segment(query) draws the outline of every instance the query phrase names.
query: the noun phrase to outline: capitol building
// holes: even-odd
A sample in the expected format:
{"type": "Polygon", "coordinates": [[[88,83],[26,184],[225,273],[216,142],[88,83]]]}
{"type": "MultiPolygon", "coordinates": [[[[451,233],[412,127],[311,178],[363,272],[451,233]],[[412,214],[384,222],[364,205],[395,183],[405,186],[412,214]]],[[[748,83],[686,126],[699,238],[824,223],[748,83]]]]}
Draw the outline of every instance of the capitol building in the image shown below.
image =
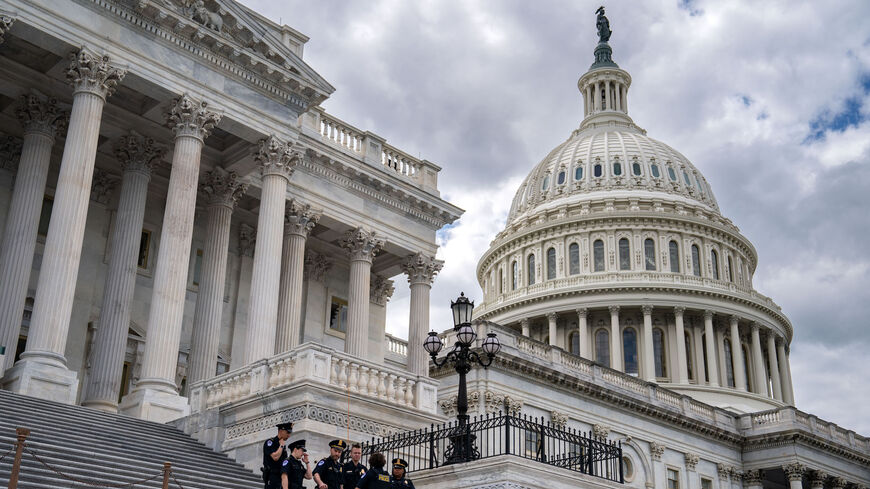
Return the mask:
{"type": "MultiPolygon", "coordinates": [[[[307,35],[278,24],[233,0],[0,0],[0,388],[18,395],[171,425],[257,472],[264,443],[278,423],[294,422],[294,437],[306,438],[313,457],[325,456],[331,438],[363,442],[449,422],[460,408],[459,378],[454,368],[431,363],[422,343],[430,330],[430,289],[444,263],[436,258],[436,232],[466,212],[442,198],[438,183],[441,166],[389,144],[389,137],[352,125],[320,106],[336,89],[303,59],[307,35]],[[406,340],[386,334],[387,310],[398,279],[411,285],[406,340]]],[[[583,109],[577,129],[532,168],[514,195],[505,227],[479,255],[474,325],[480,338],[495,332],[502,348],[488,369],[471,369],[467,386],[469,415],[530,417],[567,432],[583,431],[621,448],[620,477],[598,478],[533,460],[542,441],[531,434],[519,441],[527,457],[506,456],[410,472],[418,488],[514,489],[564,487],[663,489],[866,489],[870,484],[870,439],[795,407],[789,346],[801,325],[794,326],[775,302],[752,287],[759,255],[734,222],[721,214],[711,184],[683,154],[650,136],[629,115],[630,73],[614,62],[605,16],[599,9],[599,42],[589,41],[591,66],[577,81],[583,109]]],[[[451,331],[439,334],[447,345],[456,341],[451,331]]]]}

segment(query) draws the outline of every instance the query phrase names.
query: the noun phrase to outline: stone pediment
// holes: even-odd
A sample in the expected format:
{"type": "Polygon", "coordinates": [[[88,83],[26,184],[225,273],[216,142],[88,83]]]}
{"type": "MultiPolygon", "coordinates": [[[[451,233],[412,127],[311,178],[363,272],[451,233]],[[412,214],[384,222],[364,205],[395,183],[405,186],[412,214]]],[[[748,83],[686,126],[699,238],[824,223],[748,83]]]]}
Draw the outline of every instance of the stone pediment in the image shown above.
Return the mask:
{"type": "Polygon", "coordinates": [[[296,43],[289,39],[285,44],[284,29],[232,0],[115,0],[127,4],[140,14],[179,35],[236,64],[256,73],[264,79],[295,95],[291,100],[304,109],[323,101],[334,91],[333,87],[304,61],[295,51],[301,52],[301,45],[308,39],[293,30],[296,43]]]}

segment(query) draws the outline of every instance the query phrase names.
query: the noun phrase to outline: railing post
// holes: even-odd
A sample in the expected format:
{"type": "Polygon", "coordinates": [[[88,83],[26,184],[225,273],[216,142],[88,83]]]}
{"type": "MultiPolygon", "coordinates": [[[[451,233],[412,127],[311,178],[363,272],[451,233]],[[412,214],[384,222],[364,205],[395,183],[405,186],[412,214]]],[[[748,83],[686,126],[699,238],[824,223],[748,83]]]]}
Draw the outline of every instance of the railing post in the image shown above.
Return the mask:
{"type": "Polygon", "coordinates": [[[617,453],[618,455],[616,463],[618,464],[619,470],[619,481],[620,483],[624,483],[624,472],[622,461],[622,454],[621,441],[619,441],[618,447],[618,451],[617,453]]]}
{"type": "Polygon", "coordinates": [[[434,424],[429,433],[429,469],[435,468],[436,458],[435,447],[434,424]]]}
{"type": "Polygon", "coordinates": [[[163,476],[162,489],[169,489],[169,482],[171,471],[171,462],[164,462],[162,472],[163,470],[163,476]]]}
{"type": "Polygon", "coordinates": [[[505,454],[511,454],[510,426],[510,422],[511,418],[510,415],[505,417],[505,454]]]}
{"type": "Polygon", "coordinates": [[[20,467],[22,459],[24,446],[27,438],[30,434],[30,430],[26,428],[20,427],[16,429],[17,438],[15,455],[8,484],[8,489],[17,489],[20,467]]]}
{"type": "Polygon", "coordinates": [[[595,441],[590,433],[587,439],[587,454],[588,474],[595,476],[594,463],[594,452],[595,448],[594,445],[598,443],[596,439],[595,441]]]}

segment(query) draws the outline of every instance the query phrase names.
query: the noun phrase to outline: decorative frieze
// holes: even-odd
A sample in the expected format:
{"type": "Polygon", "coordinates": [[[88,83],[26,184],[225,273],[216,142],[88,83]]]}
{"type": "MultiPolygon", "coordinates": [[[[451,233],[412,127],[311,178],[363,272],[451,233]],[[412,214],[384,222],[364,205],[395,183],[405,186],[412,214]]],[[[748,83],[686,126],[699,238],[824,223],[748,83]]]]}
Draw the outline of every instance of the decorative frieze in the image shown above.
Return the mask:
{"type": "Polygon", "coordinates": [[[74,93],[84,92],[91,93],[105,99],[113,93],[117,85],[126,76],[126,71],[110,64],[110,59],[108,55],[101,56],[90,53],[83,46],[78,52],[70,54],[70,64],[66,73],[67,80],[73,87],[74,93]]]}
{"type": "Polygon", "coordinates": [[[320,218],[322,213],[312,209],[311,205],[303,202],[297,199],[291,199],[286,203],[284,216],[285,220],[285,226],[284,231],[285,235],[290,234],[294,234],[306,238],[310,232],[316,225],[320,218]]]}
{"type": "Polygon", "coordinates": [[[60,132],[64,131],[68,123],[69,114],[60,108],[55,98],[49,97],[44,100],[36,93],[21,96],[19,105],[16,109],[15,113],[25,133],[41,133],[53,139],[60,132]]]}
{"type": "Polygon", "coordinates": [[[507,396],[506,395],[504,400],[506,409],[508,414],[512,416],[519,416],[522,410],[524,402],[522,399],[517,399],[507,396]]]}
{"type": "Polygon", "coordinates": [[[220,122],[222,116],[214,111],[209,110],[207,102],[195,100],[187,94],[183,94],[182,96],[173,100],[170,111],[167,115],[167,126],[172,129],[176,137],[192,137],[204,141],[208,136],[212,128],[220,122]]]}
{"type": "Polygon", "coordinates": [[[505,397],[503,394],[499,394],[488,390],[484,394],[484,408],[486,414],[497,414],[505,410],[505,397]]]}
{"type": "Polygon", "coordinates": [[[228,171],[220,167],[215,167],[212,171],[206,172],[202,180],[199,185],[199,191],[206,201],[207,205],[222,205],[228,207],[233,208],[241,197],[247,190],[248,184],[242,182],[237,173],[233,171],[228,171]]]}
{"type": "Polygon", "coordinates": [[[691,471],[695,471],[699,460],[699,456],[694,453],[685,453],[685,462],[687,470],[691,471]]]}
{"type": "Polygon", "coordinates": [[[391,297],[395,290],[394,281],[382,276],[372,274],[370,282],[370,302],[374,303],[384,307],[391,297]]]}
{"type": "Polygon", "coordinates": [[[654,441],[650,442],[650,449],[651,459],[654,461],[661,461],[665,449],[665,445],[654,441]]]}

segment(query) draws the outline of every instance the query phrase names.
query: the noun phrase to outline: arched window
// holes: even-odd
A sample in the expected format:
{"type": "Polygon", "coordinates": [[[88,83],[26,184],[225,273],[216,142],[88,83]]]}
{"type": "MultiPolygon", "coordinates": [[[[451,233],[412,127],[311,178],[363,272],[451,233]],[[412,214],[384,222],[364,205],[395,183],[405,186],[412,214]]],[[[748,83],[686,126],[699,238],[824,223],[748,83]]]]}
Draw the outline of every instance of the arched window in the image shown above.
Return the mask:
{"type": "Polygon", "coordinates": [[[503,278],[503,272],[500,267],[498,274],[499,278],[499,285],[498,292],[499,294],[503,294],[504,283],[503,278]]]}
{"type": "Polygon", "coordinates": [[[673,273],[680,273],[680,265],[679,250],[677,242],[672,239],[669,243],[669,251],[670,271],[673,273]]]}
{"type": "Polygon", "coordinates": [[[555,248],[552,247],[547,250],[546,258],[547,262],[547,280],[551,280],[556,278],[556,253],[555,248]]]}
{"type": "Polygon", "coordinates": [[[511,267],[512,271],[511,272],[511,290],[516,290],[518,285],[518,264],[516,260],[513,260],[511,267]]]}
{"type": "Polygon", "coordinates": [[[728,256],[727,259],[728,274],[728,278],[729,282],[734,282],[733,267],[733,262],[731,256],[728,256]]]}
{"type": "Polygon", "coordinates": [[[744,267],[742,258],[738,258],[738,283],[743,286],[743,273],[744,267]]]}
{"type": "Polygon", "coordinates": [[[579,258],[579,246],[576,242],[569,245],[569,273],[572,275],[580,273],[579,258]]]}
{"type": "Polygon", "coordinates": [[[593,173],[594,177],[598,178],[602,176],[602,165],[600,164],[595,164],[593,168],[593,173]]]}
{"type": "Polygon", "coordinates": [[[605,271],[604,249],[604,245],[603,241],[599,239],[594,241],[593,246],[593,262],[594,266],[593,270],[596,272],[605,271]]]}
{"type": "Polygon", "coordinates": [[[598,329],[595,335],[595,361],[600,364],[609,367],[610,365],[609,336],[608,332],[604,329],[598,329]]]}
{"type": "Polygon", "coordinates": [[[677,177],[675,172],[673,168],[672,167],[668,167],[668,174],[671,181],[675,182],[677,181],[677,177]]]}
{"type": "Polygon", "coordinates": [[[578,332],[575,331],[570,333],[569,337],[570,353],[577,355],[580,355],[580,340],[578,332]]]}
{"type": "Polygon", "coordinates": [[[700,256],[699,246],[693,244],[691,247],[692,264],[693,268],[693,274],[698,277],[702,276],[701,275],[700,256]]]}
{"type": "Polygon", "coordinates": [[[619,266],[620,270],[630,270],[631,266],[629,240],[626,238],[621,238],[618,243],[619,259],[619,266]]]}
{"type": "Polygon", "coordinates": [[[699,176],[695,175],[695,179],[696,185],[701,195],[703,195],[705,194],[704,189],[704,185],[703,187],[701,180],[697,177],[699,176]]]}
{"type": "Polygon", "coordinates": [[[535,281],[535,254],[530,254],[527,259],[527,276],[528,280],[527,281],[528,285],[534,285],[535,281]]]}
{"type": "Polygon", "coordinates": [[[660,178],[660,173],[658,165],[654,163],[650,166],[652,176],[657,179],[660,178]]]}
{"type": "Polygon", "coordinates": [[[689,176],[688,174],[684,169],[683,173],[684,179],[687,187],[691,187],[691,181],[689,176]]]}
{"type": "Polygon", "coordinates": [[[545,191],[549,188],[550,175],[548,174],[546,174],[543,179],[542,184],[542,190],[545,191]]]}
{"type": "Polygon", "coordinates": [[[565,171],[563,170],[558,173],[557,179],[557,183],[560,185],[565,183],[566,175],[565,171]]]}
{"type": "Polygon", "coordinates": [[[711,250],[712,273],[715,280],[720,280],[718,254],[716,250],[711,250]]]}
{"type": "Polygon", "coordinates": [[[656,271],[655,248],[655,243],[653,239],[647,238],[644,242],[645,269],[649,271],[656,271]]]}
{"type": "Polygon", "coordinates": [[[617,161],[613,165],[613,174],[616,176],[621,176],[622,172],[621,163],[617,161]]]}
{"type": "Polygon", "coordinates": [[[638,162],[634,162],[632,165],[632,170],[634,175],[637,176],[641,176],[641,166],[638,162]]]}
{"type": "Polygon", "coordinates": [[[655,376],[658,378],[667,377],[665,346],[665,338],[663,330],[659,328],[655,328],[653,331],[653,347],[655,371],[655,376]]]}
{"type": "Polygon", "coordinates": [[[634,328],[627,327],[623,331],[623,343],[624,363],[625,373],[630,374],[638,374],[637,338],[637,334],[634,328]]]}
{"type": "Polygon", "coordinates": [[[688,332],[684,333],[685,341],[686,360],[687,368],[687,374],[689,379],[694,379],[695,377],[694,367],[693,360],[694,357],[692,353],[692,343],[691,338],[688,332]]]}
{"type": "Polygon", "coordinates": [[[710,366],[709,360],[707,356],[707,338],[705,333],[701,335],[702,342],[701,346],[704,365],[705,378],[704,381],[709,382],[710,371],[709,364],[710,366]]]}
{"type": "Polygon", "coordinates": [[[723,342],[724,344],[724,350],[726,373],[726,382],[729,387],[735,387],[735,382],[733,364],[731,343],[729,339],[725,338],[723,342]]]}
{"type": "Polygon", "coordinates": [[[574,180],[578,181],[582,179],[583,175],[583,167],[578,165],[575,169],[574,174],[574,180]]]}

